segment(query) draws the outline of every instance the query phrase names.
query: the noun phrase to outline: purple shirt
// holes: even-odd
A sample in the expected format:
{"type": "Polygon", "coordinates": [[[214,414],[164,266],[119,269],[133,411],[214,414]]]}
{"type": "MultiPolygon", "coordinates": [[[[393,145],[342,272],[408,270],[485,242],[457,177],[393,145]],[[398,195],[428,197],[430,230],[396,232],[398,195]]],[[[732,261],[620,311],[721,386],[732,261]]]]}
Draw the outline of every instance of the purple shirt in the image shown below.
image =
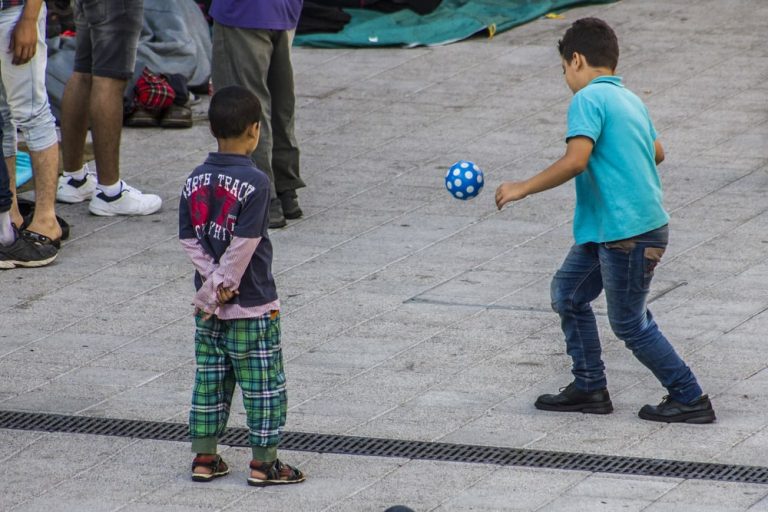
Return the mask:
{"type": "Polygon", "coordinates": [[[240,28],[280,30],[291,30],[296,28],[301,11],[303,0],[213,0],[209,13],[214,20],[223,25],[240,28]]]}
{"type": "Polygon", "coordinates": [[[19,6],[23,6],[25,4],[24,0],[0,0],[0,10],[4,10],[19,6]]]}

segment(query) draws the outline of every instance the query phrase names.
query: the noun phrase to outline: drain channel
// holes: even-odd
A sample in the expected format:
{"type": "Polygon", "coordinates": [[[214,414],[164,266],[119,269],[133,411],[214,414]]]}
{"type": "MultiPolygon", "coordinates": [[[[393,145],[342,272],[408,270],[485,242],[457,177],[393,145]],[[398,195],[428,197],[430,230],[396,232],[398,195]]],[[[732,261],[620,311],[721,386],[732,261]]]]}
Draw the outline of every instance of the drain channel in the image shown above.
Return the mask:
{"type": "MultiPolygon", "coordinates": [[[[284,432],[280,447],[285,450],[365,456],[394,457],[409,459],[488,464],[646,476],[652,476],[747,483],[768,484],[768,467],[734,465],[592,454],[557,452],[499,447],[388,439],[296,432],[284,432]]],[[[15,411],[0,411],[0,428],[7,429],[103,435],[169,441],[188,441],[187,424],[79,416],[73,416],[15,411]]],[[[221,439],[221,444],[248,448],[248,430],[244,428],[229,428],[221,439]]]]}

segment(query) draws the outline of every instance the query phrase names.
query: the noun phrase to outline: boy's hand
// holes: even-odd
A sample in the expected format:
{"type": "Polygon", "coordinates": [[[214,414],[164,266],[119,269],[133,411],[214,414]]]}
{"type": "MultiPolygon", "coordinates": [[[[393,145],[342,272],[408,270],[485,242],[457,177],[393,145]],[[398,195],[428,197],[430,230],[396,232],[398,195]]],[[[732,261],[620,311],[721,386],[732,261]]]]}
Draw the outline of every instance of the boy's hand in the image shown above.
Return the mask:
{"type": "Polygon", "coordinates": [[[230,301],[234,297],[239,294],[238,290],[234,290],[225,288],[220,286],[217,290],[216,294],[217,296],[217,300],[218,304],[224,304],[230,301]]]}
{"type": "Polygon", "coordinates": [[[194,313],[195,315],[202,314],[202,320],[208,320],[214,316],[218,310],[219,306],[223,305],[229,301],[235,296],[239,294],[238,290],[234,289],[228,289],[222,286],[220,286],[216,291],[216,303],[212,305],[207,305],[205,310],[197,306],[196,305],[194,313]],[[213,308],[213,311],[208,311],[209,306],[213,308]]]}
{"type": "Polygon", "coordinates": [[[201,313],[203,313],[202,315],[202,319],[206,321],[210,319],[214,316],[214,312],[207,312],[197,307],[195,307],[194,313],[194,317],[201,313]]]}
{"type": "Polygon", "coordinates": [[[512,201],[518,201],[528,196],[524,182],[503,182],[497,189],[495,195],[495,200],[497,208],[501,210],[503,206],[512,201]]]}

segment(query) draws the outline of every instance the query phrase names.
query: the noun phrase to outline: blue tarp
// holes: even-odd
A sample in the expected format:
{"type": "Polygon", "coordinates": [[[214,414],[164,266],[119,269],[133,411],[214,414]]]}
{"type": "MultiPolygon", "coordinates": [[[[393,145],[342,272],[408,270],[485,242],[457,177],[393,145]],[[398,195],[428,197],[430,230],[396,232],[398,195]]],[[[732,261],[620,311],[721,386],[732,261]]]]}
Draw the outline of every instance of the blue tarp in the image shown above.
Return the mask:
{"type": "Polygon", "coordinates": [[[446,44],[467,38],[482,31],[500,32],[529,21],[550,12],[579,4],[596,3],[610,3],[617,0],[443,0],[436,10],[426,15],[419,15],[407,8],[394,13],[383,13],[368,9],[345,9],[351,16],[351,20],[340,33],[298,34],[295,39],[296,45],[330,48],[346,47],[425,46],[446,44]]]}
{"type": "Polygon", "coordinates": [[[23,151],[17,151],[16,158],[16,186],[19,187],[23,185],[32,178],[32,174],[31,159],[29,154],[23,151]]]}

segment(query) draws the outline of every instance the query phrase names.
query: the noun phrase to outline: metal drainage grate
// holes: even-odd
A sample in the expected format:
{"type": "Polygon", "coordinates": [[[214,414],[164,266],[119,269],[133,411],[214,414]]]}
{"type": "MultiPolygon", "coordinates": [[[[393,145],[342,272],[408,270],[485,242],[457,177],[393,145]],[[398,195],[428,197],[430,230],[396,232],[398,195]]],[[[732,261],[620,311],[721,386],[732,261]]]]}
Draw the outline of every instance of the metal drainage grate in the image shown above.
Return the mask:
{"type": "MultiPolygon", "coordinates": [[[[296,432],[285,432],[280,447],[286,450],[365,456],[394,457],[410,459],[489,464],[634,475],[764,484],[768,484],[768,467],[748,466],[643,458],[519,449],[512,448],[388,439],[296,432]]],[[[188,441],[186,424],[9,411],[0,411],[0,428],[9,429],[89,434],[171,441],[188,441]]],[[[248,430],[244,428],[229,428],[219,442],[224,445],[248,447],[248,430]]]]}

